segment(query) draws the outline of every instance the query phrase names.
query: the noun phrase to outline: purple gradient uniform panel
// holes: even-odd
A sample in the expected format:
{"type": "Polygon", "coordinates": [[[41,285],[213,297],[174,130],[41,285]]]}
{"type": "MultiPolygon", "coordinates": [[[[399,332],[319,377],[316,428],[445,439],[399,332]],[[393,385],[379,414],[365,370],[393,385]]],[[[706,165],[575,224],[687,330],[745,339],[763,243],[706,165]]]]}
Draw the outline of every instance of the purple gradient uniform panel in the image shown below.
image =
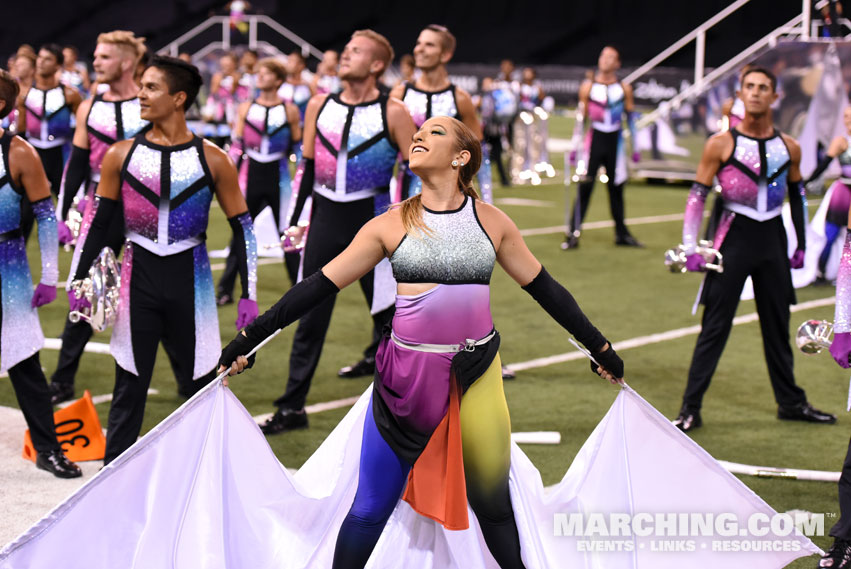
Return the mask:
{"type": "Polygon", "coordinates": [[[213,192],[201,161],[198,147],[192,147],[170,153],[170,191],[169,200],[171,204],[168,220],[168,243],[173,244],[193,237],[206,231],[209,219],[209,212],[212,201],[213,192]]]}
{"type": "MultiPolygon", "coordinates": [[[[410,428],[419,432],[429,432],[437,426],[447,411],[452,353],[427,353],[400,347],[387,337],[383,339],[376,356],[376,365],[382,380],[378,386],[379,393],[403,428],[410,428]]],[[[488,335],[493,328],[489,299],[489,286],[478,284],[438,285],[418,295],[397,295],[396,312],[393,321],[394,334],[406,343],[461,344],[467,339],[479,339],[488,335]]]]}
{"type": "Polygon", "coordinates": [[[104,155],[109,146],[119,141],[134,137],[148,125],[147,121],[141,118],[138,98],[121,101],[104,101],[101,95],[97,95],[91,106],[87,121],[88,140],[90,149],[89,160],[93,179],[98,180],[104,155]]]}
{"type": "Polygon", "coordinates": [[[317,139],[315,147],[315,188],[325,195],[332,194],[344,195],[387,187],[392,176],[398,150],[391,143],[388,136],[384,111],[385,102],[383,98],[369,104],[349,105],[340,102],[334,94],[327,98],[317,119],[317,139]]]}
{"type": "MultiPolygon", "coordinates": [[[[123,204],[126,230],[134,232],[147,238],[153,240],[157,239],[159,214],[157,205],[135,188],[128,177],[124,175],[124,180],[121,187],[121,196],[123,204]]],[[[155,197],[159,198],[161,190],[162,153],[152,148],[139,144],[134,147],[126,165],[126,173],[133,178],[155,197]]]]}
{"type": "Polygon", "coordinates": [[[734,210],[757,219],[774,213],[778,214],[787,193],[787,181],[790,158],[788,148],[779,133],[768,139],[755,139],[732,130],[735,142],[735,146],[731,157],[718,173],[718,179],[722,189],[722,196],[734,210]]]}
{"type": "MultiPolygon", "coordinates": [[[[0,242],[0,299],[2,305],[0,325],[0,371],[4,371],[31,356],[42,347],[44,339],[36,311],[30,304],[33,292],[33,286],[23,236],[0,242]]],[[[12,185],[7,151],[11,137],[4,134],[5,143],[0,144],[0,225],[0,232],[7,232],[20,228],[20,206],[23,196],[12,185]]]]}

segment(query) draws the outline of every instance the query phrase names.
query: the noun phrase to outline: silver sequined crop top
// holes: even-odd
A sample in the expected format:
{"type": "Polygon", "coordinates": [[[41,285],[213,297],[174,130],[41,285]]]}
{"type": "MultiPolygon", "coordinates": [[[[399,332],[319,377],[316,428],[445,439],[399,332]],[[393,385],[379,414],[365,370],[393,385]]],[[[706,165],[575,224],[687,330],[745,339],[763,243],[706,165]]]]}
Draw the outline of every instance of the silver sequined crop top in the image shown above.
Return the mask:
{"type": "Polygon", "coordinates": [[[399,283],[478,284],[489,284],[496,257],[494,246],[478,219],[474,201],[466,196],[464,203],[456,210],[436,212],[423,207],[423,222],[431,229],[431,234],[420,232],[414,235],[406,234],[390,258],[394,278],[399,283]]]}

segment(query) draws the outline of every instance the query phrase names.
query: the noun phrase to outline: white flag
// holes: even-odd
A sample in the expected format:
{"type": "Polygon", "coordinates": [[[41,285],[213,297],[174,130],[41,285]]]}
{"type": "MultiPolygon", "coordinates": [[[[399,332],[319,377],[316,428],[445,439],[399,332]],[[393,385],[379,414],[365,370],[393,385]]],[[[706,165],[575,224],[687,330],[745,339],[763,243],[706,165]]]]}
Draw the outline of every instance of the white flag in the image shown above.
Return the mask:
{"type": "MultiPolygon", "coordinates": [[[[0,553],[0,568],[51,567],[90,569],[330,568],[338,529],[351,504],[356,487],[363,418],[370,409],[371,387],[303,467],[293,476],[280,464],[249,414],[230,391],[217,382],[202,391],[0,553]]],[[[764,502],[628,387],[623,390],[579,453],[561,483],[545,492],[538,471],[516,445],[512,444],[511,492],[526,569],[549,568],[780,568],[796,558],[820,552],[810,540],[794,530],[783,536],[783,520],[764,502]],[[695,536],[679,522],[681,515],[696,522],[704,535],[695,536]]],[[[406,569],[497,569],[471,513],[469,530],[451,531],[415,513],[405,502],[399,502],[367,566],[373,569],[398,569],[402,558],[406,569]]]]}

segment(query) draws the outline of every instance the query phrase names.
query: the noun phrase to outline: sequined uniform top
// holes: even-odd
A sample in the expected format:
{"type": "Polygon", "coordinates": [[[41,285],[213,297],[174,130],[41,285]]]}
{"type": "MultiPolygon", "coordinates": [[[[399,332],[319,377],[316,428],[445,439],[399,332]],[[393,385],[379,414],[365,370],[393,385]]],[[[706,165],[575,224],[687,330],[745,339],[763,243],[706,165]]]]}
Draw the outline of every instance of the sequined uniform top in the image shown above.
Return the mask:
{"type": "Polygon", "coordinates": [[[342,90],[342,83],[337,75],[321,75],[316,86],[317,94],[338,93],[342,90]]]}
{"type": "Polygon", "coordinates": [[[459,114],[457,106],[456,91],[455,85],[450,84],[448,88],[438,91],[426,91],[416,88],[412,83],[406,83],[402,99],[418,129],[425,121],[434,116],[446,116],[458,118],[459,114]]]}
{"type": "MultiPolygon", "coordinates": [[[[439,212],[424,210],[423,220],[431,232],[405,236],[390,258],[394,275],[398,282],[429,282],[437,284],[422,293],[411,295],[396,294],[395,312],[392,323],[392,335],[406,343],[458,344],[470,339],[485,338],[494,328],[490,309],[489,282],[496,257],[494,247],[478,220],[475,201],[467,197],[458,210],[439,212]]],[[[380,381],[376,381],[376,389],[399,427],[419,433],[431,433],[446,414],[449,399],[452,353],[428,353],[403,347],[385,337],[376,353],[376,367],[380,381]]]]}
{"type": "Polygon", "coordinates": [[[243,137],[246,155],[259,162],[270,162],[282,160],[291,146],[291,130],[288,122],[285,104],[282,103],[269,107],[254,101],[249,108],[246,116],[243,137]]]}
{"type": "Polygon", "coordinates": [[[390,138],[386,114],[387,96],[381,95],[378,99],[354,105],[343,103],[338,94],[330,94],[326,99],[319,111],[316,121],[314,192],[336,202],[348,202],[363,199],[388,192],[389,184],[392,177],[398,149],[390,138]]]}
{"type": "Polygon", "coordinates": [[[93,101],[86,122],[90,152],[89,158],[91,171],[91,180],[97,183],[100,179],[100,172],[102,160],[109,146],[119,141],[131,138],[143,131],[149,125],[148,121],[141,118],[139,101],[137,97],[120,101],[105,101],[102,94],[97,94],[93,101]]]}
{"type": "Polygon", "coordinates": [[[728,119],[730,129],[734,128],[744,120],[745,110],[744,102],[739,97],[735,97],[728,119]]]}
{"type": "Polygon", "coordinates": [[[33,87],[28,91],[24,104],[26,115],[25,119],[27,140],[35,147],[44,149],[60,146],[66,143],[72,135],[71,120],[71,109],[66,100],[64,87],[60,85],[52,89],[44,90],[33,87]]]}
{"type": "Polygon", "coordinates": [[[479,221],[474,200],[466,196],[462,206],[455,210],[438,212],[423,207],[423,221],[430,231],[415,230],[417,235],[405,234],[390,259],[394,278],[398,283],[483,284],[489,284],[496,256],[493,244],[479,221]]]}
{"type": "Polygon", "coordinates": [[[291,83],[286,82],[282,84],[277,93],[280,98],[287,102],[294,104],[299,110],[301,120],[303,123],[307,105],[311,97],[310,87],[305,84],[300,84],[296,85],[291,83]]]}
{"type": "Polygon", "coordinates": [[[840,164],[841,171],[840,180],[847,185],[851,185],[851,135],[846,135],[846,139],[848,146],[844,152],[837,157],[840,164]]]}
{"type": "Polygon", "coordinates": [[[609,84],[594,82],[591,87],[589,96],[588,115],[591,121],[592,128],[597,131],[610,133],[618,131],[622,128],[622,118],[624,114],[625,95],[623,87],[620,82],[609,84]]]}
{"type": "Polygon", "coordinates": [[[146,140],[144,133],[137,135],[124,163],[121,176],[121,190],[127,239],[160,256],[172,255],[194,247],[204,241],[214,189],[213,177],[204,157],[203,140],[197,137],[186,143],[173,146],[161,146],[146,140]]]}
{"type": "Polygon", "coordinates": [[[520,107],[525,110],[531,110],[540,105],[542,101],[540,96],[541,92],[541,84],[537,80],[530,84],[521,83],[519,88],[520,102],[520,107]]]}
{"type": "Polygon", "coordinates": [[[25,198],[23,189],[15,186],[12,180],[9,166],[8,155],[12,136],[5,131],[0,139],[0,240],[4,235],[19,229],[21,224],[21,201],[25,198]]]}
{"type": "MultiPolygon", "coordinates": [[[[32,307],[33,286],[24,238],[20,230],[21,216],[21,201],[27,199],[25,189],[16,185],[12,179],[9,158],[9,151],[14,135],[5,131],[0,138],[0,372],[4,372],[37,352],[43,346],[44,340],[36,309],[32,307]]],[[[41,282],[47,285],[55,285],[58,279],[57,255],[58,245],[55,221],[52,204],[49,198],[32,204],[34,214],[39,223],[38,234],[42,260],[41,282]]]]}
{"type": "Polygon", "coordinates": [[[782,206],[787,190],[787,181],[788,171],[791,164],[790,153],[781,135],[777,130],[768,138],[752,138],[734,129],[729,131],[734,139],[734,149],[730,157],[722,166],[717,174],[727,209],[758,221],[764,221],[780,215],[782,206]]]}

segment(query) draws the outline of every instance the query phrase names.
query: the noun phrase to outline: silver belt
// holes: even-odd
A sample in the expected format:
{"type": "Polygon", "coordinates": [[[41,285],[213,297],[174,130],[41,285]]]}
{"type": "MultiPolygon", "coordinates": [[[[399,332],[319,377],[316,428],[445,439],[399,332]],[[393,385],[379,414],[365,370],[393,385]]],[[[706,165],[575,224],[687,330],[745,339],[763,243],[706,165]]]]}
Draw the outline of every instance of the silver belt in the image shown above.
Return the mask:
{"type": "Polygon", "coordinates": [[[490,334],[478,340],[472,339],[467,339],[462,343],[452,344],[409,343],[400,339],[391,330],[391,340],[400,347],[416,351],[432,353],[457,353],[463,351],[473,352],[477,346],[485,344],[493,338],[496,334],[495,328],[490,334]]]}

